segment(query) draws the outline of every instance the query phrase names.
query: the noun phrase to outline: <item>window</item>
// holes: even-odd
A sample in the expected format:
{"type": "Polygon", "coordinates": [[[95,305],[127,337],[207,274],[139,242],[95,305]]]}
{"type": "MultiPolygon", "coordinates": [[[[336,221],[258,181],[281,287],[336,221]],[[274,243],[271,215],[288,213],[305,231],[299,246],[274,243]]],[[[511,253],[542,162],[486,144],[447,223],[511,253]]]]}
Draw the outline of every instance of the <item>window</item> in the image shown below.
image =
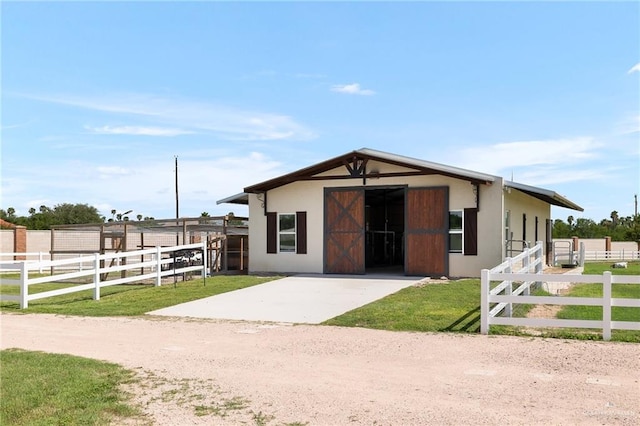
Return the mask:
{"type": "Polygon", "coordinates": [[[456,253],[463,253],[463,211],[449,211],[449,252],[456,253]]]}
{"type": "Polygon", "coordinates": [[[296,253],[296,214],[279,214],[278,221],[279,252],[283,253],[287,252],[296,253]]]}
{"type": "Polygon", "coordinates": [[[293,214],[279,214],[275,212],[266,212],[266,252],[272,254],[293,252],[299,254],[307,254],[307,215],[305,211],[300,211],[293,214]]]}

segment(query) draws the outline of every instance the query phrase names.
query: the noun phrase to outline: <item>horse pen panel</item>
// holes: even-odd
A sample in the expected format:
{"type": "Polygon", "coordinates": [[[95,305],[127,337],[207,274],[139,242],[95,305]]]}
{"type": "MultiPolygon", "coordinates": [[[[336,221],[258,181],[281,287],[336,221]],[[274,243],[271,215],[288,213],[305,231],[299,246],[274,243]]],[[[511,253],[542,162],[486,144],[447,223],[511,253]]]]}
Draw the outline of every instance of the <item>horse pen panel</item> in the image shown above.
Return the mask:
{"type": "MultiPolygon", "coordinates": [[[[86,254],[89,262],[95,253],[105,254],[141,250],[156,247],[170,247],[178,245],[208,241],[212,254],[208,261],[211,273],[231,271],[241,271],[246,273],[248,269],[248,219],[242,217],[221,216],[217,217],[184,218],[141,221],[108,222],[101,224],[71,225],[58,226],[51,230],[49,252],[51,258],[59,259],[73,255],[86,254]]],[[[152,259],[150,255],[140,261],[152,259]]],[[[140,275],[146,272],[140,269],[140,275]]]]}

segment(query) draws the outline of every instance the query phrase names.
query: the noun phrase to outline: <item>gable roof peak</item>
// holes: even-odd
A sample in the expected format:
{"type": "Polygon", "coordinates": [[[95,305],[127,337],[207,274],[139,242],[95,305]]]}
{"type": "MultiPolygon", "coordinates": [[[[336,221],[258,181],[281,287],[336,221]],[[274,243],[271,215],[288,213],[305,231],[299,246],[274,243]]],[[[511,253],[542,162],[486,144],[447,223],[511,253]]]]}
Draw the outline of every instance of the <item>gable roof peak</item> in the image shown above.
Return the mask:
{"type": "MultiPolygon", "coordinates": [[[[411,174],[438,174],[476,183],[491,184],[499,177],[487,174],[418,159],[367,148],[361,148],[301,169],[245,188],[243,192],[252,193],[258,193],[270,190],[296,181],[314,179],[319,174],[346,165],[356,157],[360,160],[374,160],[415,170],[411,174]]],[[[347,166],[352,177],[367,177],[365,166],[360,170],[358,164],[358,170],[352,170],[347,166]]]]}

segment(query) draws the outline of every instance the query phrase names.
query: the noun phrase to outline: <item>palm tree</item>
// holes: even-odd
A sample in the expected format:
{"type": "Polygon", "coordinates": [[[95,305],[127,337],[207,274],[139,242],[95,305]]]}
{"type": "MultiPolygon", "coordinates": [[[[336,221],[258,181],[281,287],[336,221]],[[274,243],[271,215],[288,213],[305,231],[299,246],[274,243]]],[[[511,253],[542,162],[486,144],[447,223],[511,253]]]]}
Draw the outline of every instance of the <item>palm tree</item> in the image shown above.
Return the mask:
{"type": "Polygon", "coordinates": [[[618,212],[614,210],[615,211],[612,211],[610,215],[612,222],[612,228],[614,228],[617,226],[619,217],[618,212]]]}

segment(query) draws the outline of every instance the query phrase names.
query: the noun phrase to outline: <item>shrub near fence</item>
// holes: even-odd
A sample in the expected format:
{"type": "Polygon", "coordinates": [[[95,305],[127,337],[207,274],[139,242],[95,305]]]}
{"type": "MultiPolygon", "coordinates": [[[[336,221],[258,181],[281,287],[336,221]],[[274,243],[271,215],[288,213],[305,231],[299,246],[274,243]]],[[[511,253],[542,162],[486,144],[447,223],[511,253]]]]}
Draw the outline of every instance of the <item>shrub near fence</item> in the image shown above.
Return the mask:
{"type": "Polygon", "coordinates": [[[481,334],[488,334],[490,325],[501,325],[535,327],[561,327],[602,329],[603,340],[611,340],[611,330],[640,330],[640,322],[624,321],[612,321],[611,308],[615,306],[621,307],[640,308],[640,299],[620,298],[612,298],[612,284],[640,284],[640,276],[622,275],[613,275],[608,271],[600,275],[569,275],[543,274],[541,270],[537,272],[525,271],[523,267],[514,272],[513,262],[523,262],[527,259],[538,256],[538,251],[543,251],[540,243],[534,247],[490,270],[484,269],[481,273],[481,334]],[[580,305],[585,306],[601,306],[603,310],[602,320],[595,320],[544,319],[534,318],[515,318],[511,316],[512,304],[580,305]],[[563,283],[569,279],[574,283],[601,283],[603,287],[603,297],[596,297],[529,296],[529,290],[534,283],[549,282],[563,283]],[[516,290],[512,290],[514,282],[523,282],[516,290]],[[501,282],[491,290],[491,282],[501,282]]]}
{"type": "Polygon", "coordinates": [[[0,301],[12,301],[19,302],[21,310],[27,308],[29,301],[81,291],[93,289],[93,300],[100,300],[100,288],[121,284],[139,282],[147,280],[154,280],[156,286],[160,286],[162,277],[197,271],[201,271],[203,277],[206,277],[206,267],[207,251],[206,243],[193,244],[170,247],[157,247],[153,249],[94,255],[92,267],[83,270],[35,278],[29,278],[29,273],[43,268],[62,267],[87,260],[86,257],[42,262],[35,261],[5,262],[0,263],[0,269],[7,270],[19,270],[20,278],[11,280],[2,278],[0,283],[20,285],[20,295],[0,295],[0,301]],[[58,282],[78,278],[90,278],[92,283],[75,285],[61,289],[29,294],[29,285],[33,284],[58,282]],[[180,258],[180,254],[191,250],[202,251],[199,264],[195,265],[180,258]],[[121,278],[113,279],[108,279],[108,274],[112,272],[121,272],[121,278]],[[144,272],[133,276],[126,276],[127,271],[144,272]],[[140,261],[150,254],[151,260],[140,261]],[[136,261],[135,263],[127,262],[128,257],[136,261]],[[109,266],[103,266],[109,262],[113,264],[109,266]],[[144,273],[145,269],[151,272],[144,273]]]}

